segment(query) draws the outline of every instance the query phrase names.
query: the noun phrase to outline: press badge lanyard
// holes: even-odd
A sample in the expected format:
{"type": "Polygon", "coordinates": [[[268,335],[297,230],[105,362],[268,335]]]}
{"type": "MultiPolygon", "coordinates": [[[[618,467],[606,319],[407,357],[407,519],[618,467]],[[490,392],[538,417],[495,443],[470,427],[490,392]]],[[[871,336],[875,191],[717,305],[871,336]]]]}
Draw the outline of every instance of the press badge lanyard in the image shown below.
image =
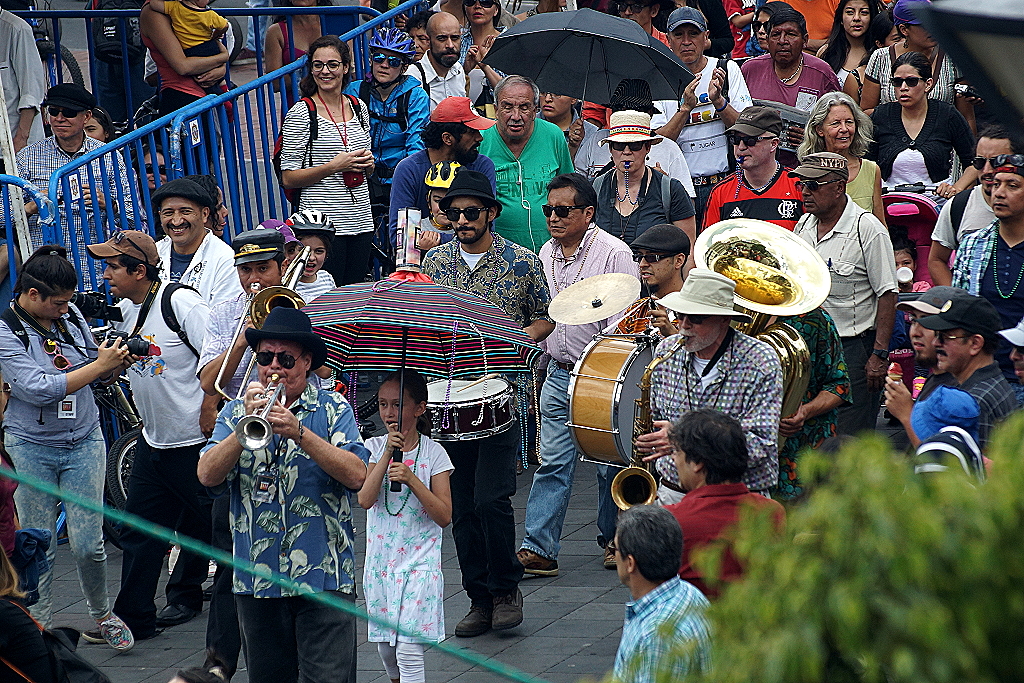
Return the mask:
{"type": "MultiPolygon", "coordinates": [[[[273,451],[273,455],[269,463],[261,463],[255,468],[251,499],[257,503],[268,503],[273,502],[278,490],[280,475],[278,460],[288,440],[277,436],[277,444],[273,451]]],[[[297,407],[290,410],[297,415],[297,407]]]]}

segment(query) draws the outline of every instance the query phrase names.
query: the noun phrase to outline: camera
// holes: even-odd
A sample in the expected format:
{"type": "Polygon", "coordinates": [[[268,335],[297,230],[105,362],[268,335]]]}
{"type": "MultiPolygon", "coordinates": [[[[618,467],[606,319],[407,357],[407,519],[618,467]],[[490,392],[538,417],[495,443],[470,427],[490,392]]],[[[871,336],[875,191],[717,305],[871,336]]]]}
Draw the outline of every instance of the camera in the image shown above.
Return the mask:
{"type": "Polygon", "coordinates": [[[121,340],[131,355],[142,357],[147,357],[155,355],[161,355],[159,349],[144,339],[139,336],[129,336],[128,332],[113,330],[107,332],[104,341],[115,340],[121,340]]]}
{"type": "Polygon", "coordinates": [[[121,310],[107,301],[106,295],[102,292],[75,292],[70,300],[81,312],[86,318],[97,318],[109,321],[121,322],[123,318],[121,310]]]}

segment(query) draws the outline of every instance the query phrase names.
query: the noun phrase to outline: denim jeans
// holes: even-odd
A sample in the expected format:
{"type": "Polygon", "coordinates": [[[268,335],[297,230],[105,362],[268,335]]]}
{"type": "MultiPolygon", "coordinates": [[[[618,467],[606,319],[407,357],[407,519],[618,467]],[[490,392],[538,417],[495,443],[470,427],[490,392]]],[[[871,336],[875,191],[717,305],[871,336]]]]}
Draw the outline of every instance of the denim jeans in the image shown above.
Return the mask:
{"type": "MultiPolygon", "coordinates": [[[[272,17],[268,15],[257,17],[250,17],[248,26],[247,39],[245,47],[254,51],[262,53],[264,38],[272,17]],[[259,27],[259,47],[257,50],[257,39],[255,25],[258,21],[259,27]]],[[[271,0],[247,0],[247,6],[251,8],[261,9],[270,8],[272,4],[271,0]]]]}
{"type": "MultiPolygon", "coordinates": [[[[99,425],[75,447],[67,448],[39,445],[6,433],[4,443],[17,470],[99,503],[103,501],[106,449],[99,425]]],[[[98,620],[110,612],[106,586],[106,555],[102,531],[103,515],[65,502],[69,543],[76,562],[81,588],[86,599],[90,616],[98,620]]],[[[47,529],[53,532],[53,540],[47,554],[51,569],[40,576],[39,585],[40,600],[30,609],[33,616],[47,628],[52,627],[52,566],[55,557],[56,537],[56,498],[22,483],[14,494],[21,527],[47,529]]]]}

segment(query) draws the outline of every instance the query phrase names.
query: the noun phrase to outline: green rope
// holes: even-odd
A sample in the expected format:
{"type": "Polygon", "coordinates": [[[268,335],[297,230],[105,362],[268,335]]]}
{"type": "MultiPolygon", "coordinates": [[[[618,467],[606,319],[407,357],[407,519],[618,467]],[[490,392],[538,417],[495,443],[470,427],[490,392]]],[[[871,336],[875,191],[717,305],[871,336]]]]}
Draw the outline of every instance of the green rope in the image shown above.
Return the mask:
{"type": "Polygon", "coordinates": [[[546,683],[546,681],[495,660],[489,659],[471,650],[424,640],[416,633],[403,629],[386,619],[372,615],[329,592],[318,592],[282,574],[258,568],[254,563],[184,535],[178,535],[166,528],[155,524],[135,515],[109,507],[72,492],[61,489],[41,479],[0,466],[0,476],[7,477],[44,493],[93,511],[102,513],[108,518],[132,527],[150,536],[180,545],[184,549],[216,561],[219,565],[230,566],[253,576],[265,579],[281,587],[300,593],[309,599],[335,608],[353,615],[362,620],[370,621],[462,660],[474,666],[488,670],[505,678],[522,683],[546,683]]]}

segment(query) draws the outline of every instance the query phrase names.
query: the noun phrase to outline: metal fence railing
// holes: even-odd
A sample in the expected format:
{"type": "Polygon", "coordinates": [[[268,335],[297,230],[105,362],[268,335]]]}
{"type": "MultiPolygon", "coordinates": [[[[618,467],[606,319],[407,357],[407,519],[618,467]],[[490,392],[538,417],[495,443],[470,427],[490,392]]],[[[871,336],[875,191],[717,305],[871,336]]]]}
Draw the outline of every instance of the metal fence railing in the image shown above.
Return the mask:
{"type": "Polygon", "coordinates": [[[52,224],[55,212],[53,204],[42,191],[30,182],[16,176],[0,174],[0,216],[3,222],[2,245],[0,245],[0,301],[8,302],[16,279],[16,225],[13,212],[15,204],[12,200],[12,187],[17,188],[13,192],[20,193],[30,201],[35,202],[38,208],[37,215],[40,222],[45,225],[52,224]]]}

